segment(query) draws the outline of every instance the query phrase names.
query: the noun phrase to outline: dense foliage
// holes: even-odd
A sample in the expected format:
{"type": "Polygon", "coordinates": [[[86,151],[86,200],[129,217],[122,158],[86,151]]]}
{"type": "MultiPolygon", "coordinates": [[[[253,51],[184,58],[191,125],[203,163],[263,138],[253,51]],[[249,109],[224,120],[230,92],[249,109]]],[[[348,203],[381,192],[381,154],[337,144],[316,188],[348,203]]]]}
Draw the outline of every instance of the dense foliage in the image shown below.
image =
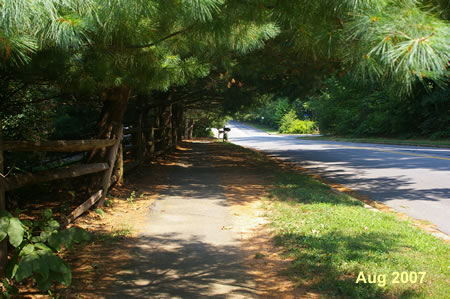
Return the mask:
{"type": "Polygon", "coordinates": [[[376,86],[358,84],[349,78],[338,79],[334,77],[326,81],[326,87],[317,96],[311,97],[309,102],[314,113],[314,117],[318,124],[322,133],[344,136],[386,136],[409,137],[450,138],[450,130],[448,125],[450,121],[450,94],[448,89],[433,88],[431,92],[422,89],[416,90],[415,94],[405,97],[400,97],[376,86]]]}
{"type": "Polygon", "coordinates": [[[285,133],[290,134],[294,133],[301,134],[309,134],[317,132],[317,127],[314,121],[310,120],[312,113],[307,104],[299,99],[291,102],[286,98],[281,98],[273,99],[273,95],[265,95],[259,99],[262,103],[260,107],[250,112],[244,113],[239,113],[235,115],[236,119],[249,122],[262,124],[277,130],[281,133],[285,133]]]}

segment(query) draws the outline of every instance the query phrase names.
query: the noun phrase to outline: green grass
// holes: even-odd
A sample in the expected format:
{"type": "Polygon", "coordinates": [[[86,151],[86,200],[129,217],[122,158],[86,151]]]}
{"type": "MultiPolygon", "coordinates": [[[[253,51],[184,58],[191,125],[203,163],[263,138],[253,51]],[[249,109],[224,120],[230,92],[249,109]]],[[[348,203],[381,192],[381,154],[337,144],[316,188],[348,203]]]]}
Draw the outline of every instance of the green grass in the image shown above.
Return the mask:
{"type": "Polygon", "coordinates": [[[421,146],[444,147],[450,147],[450,140],[434,140],[418,139],[380,138],[361,138],[339,137],[315,136],[309,137],[298,137],[298,139],[317,140],[334,141],[347,142],[368,143],[385,144],[404,145],[421,146]]]}
{"type": "Polygon", "coordinates": [[[283,247],[286,255],[294,259],[292,265],[286,273],[300,285],[304,283],[312,283],[311,288],[331,296],[354,298],[447,298],[450,293],[450,246],[442,241],[427,233],[412,226],[411,222],[398,220],[394,215],[372,211],[363,207],[361,203],[343,195],[331,192],[329,187],[308,176],[291,172],[281,172],[276,175],[275,187],[271,191],[268,201],[272,202],[269,215],[276,233],[275,243],[283,247]],[[426,272],[424,283],[392,283],[394,272],[426,272]],[[365,276],[375,274],[381,278],[380,284],[355,283],[361,270],[365,276]],[[386,278],[386,286],[382,285],[383,274],[386,278]]]}
{"type": "Polygon", "coordinates": [[[131,226],[125,223],[121,223],[119,228],[114,229],[110,232],[98,232],[94,233],[95,239],[103,241],[107,243],[110,242],[116,242],[124,238],[125,237],[131,236],[133,232],[131,226]]]}
{"type": "Polygon", "coordinates": [[[269,134],[279,134],[278,130],[272,127],[265,125],[257,123],[244,122],[244,124],[255,128],[265,132],[269,134]]]}

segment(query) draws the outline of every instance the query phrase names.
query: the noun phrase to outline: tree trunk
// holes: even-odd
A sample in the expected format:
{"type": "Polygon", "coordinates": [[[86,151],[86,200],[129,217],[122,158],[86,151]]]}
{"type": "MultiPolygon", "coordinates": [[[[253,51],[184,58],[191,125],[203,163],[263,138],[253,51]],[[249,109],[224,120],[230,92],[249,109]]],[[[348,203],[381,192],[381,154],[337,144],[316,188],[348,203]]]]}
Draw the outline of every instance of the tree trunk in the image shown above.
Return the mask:
{"type": "Polygon", "coordinates": [[[193,132],[194,120],[186,118],[185,123],[185,133],[184,135],[185,139],[189,140],[192,139],[193,132]]]}
{"type": "Polygon", "coordinates": [[[121,186],[123,183],[124,166],[123,159],[123,144],[122,142],[119,146],[119,148],[117,160],[116,164],[117,174],[118,179],[117,180],[117,185],[121,186]]]}
{"type": "Polygon", "coordinates": [[[182,121],[182,115],[183,109],[182,111],[182,106],[178,105],[177,105],[173,107],[173,116],[172,127],[173,133],[172,132],[173,139],[173,143],[175,147],[180,140],[181,142],[181,138],[180,125],[182,121]]]}
{"type": "MultiPolygon", "coordinates": [[[[122,124],[132,90],[131,88],[124,86],[113,88],[106,91],[102,94],[104,101],[103,107],[96,127],[95,138],[100,139],[112,139],[113,129],[122,124]]],[[[108,148],[101,149],[95,150],[89,153],[85,162],[90,163],[106,162],[107,158],[108,148]]],[[[94,175],[88,183],[90,187],[96,188],[101,185],[102,175],[94,175]]]]}
{"type": "Polygon", "coordinates": [[[162,144],[160,140],[162,137],[162,133],[161,126],[162,128],[161,119],[161,115],[160,110],[161,109],[157,108],[155,110],[155,116],[154,125],[156,129],[154,137],[154,153],[155,151],[157,152],[161,150],[161,144],[162,144]]]}
{"type": "Polygon", "coordinates": [[[157,128],[156,118],[157,118],[155,111],[154,114],[154,118],[152,118],[151,130],[150,131],[148,141],[152,143],[150,143],[149,153],[149,157],[152,158],[155,152],[155,131],[155,127],[157,128]]]}
{"type": "MultiPolygon", "coordinates": [[[[107,90],[102,96],[104,97],[104,104],[98,121],[96,127],[95,137],[98,139],[110,139],[114,125],[122,125],[132,89],[128,87],[122,86],[107,90]]],[[[103,149],[91,151],[86,161],[89,163],[96,162],[104,162],[106,158],[107,149],[103,148],[103,149]]]]}
{"type": "Polygon", "coordinates": [[[120,145],[122,143],[123,135],[123,124],[114,129],[113,134],[115,139],[117,139],[117,143],[113,147],[109,149],[107,160],[109,166],[110,166],[103,176],[102,181],[102,186],[103,192],[101,197],[98,203],[99,208],[103,207],[106,196],[111,185],[111,179],[113,172],[114,168],[115,168],[120,145]]]}

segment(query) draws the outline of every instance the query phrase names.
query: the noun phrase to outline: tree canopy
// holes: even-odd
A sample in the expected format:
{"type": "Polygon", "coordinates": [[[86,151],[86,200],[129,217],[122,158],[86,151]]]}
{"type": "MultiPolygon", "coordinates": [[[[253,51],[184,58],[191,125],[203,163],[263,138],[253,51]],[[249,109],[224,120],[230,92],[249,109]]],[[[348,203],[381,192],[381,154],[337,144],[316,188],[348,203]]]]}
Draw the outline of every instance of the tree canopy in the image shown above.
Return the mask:
{"type": "Polygon", "coordinates": [[[210,103],[216,103],[231,112],[239,111],[245,106],[253,106],[260,94],[277,93],[293,98],[315,93],[327,82],[324,78],[333,74],[351,76],[355,82],[362,81],[379,86],[390,93],[401,97],[410,96],[422,85],[431,90],[437,85],[446,89],[450,48],[449,4],[439,0],[365,1],[356,0],[334,1],[327,0],[313,1],[265,0],[238,1],[234,0],[127,0],[39,0],[35,1],[15,0],[0,0],[0,68],[2,72],[1,97],[3,109],[17,102],[17,98],[26,98],[26,102],[33,103],[32,98],[70,97],[93,102],[115,101],[120,98],[126,102],[120,109],[124,110],[130,97],[139,95],[154,103],[169,100],[184,103],[193,108],[210,107],[210,103]]]}

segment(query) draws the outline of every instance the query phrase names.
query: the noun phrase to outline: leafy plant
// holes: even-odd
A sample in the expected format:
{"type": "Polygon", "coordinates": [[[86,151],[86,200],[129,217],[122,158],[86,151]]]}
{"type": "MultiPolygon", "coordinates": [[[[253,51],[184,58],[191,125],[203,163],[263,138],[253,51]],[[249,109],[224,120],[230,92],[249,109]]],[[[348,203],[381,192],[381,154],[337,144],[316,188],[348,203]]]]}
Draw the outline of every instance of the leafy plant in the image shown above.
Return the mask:
{"type": "Polygon", "coordinates": [[[129,203],[133,203],[135,198],[136,198],[136,192],[134,191],[132,191],[130,195],[127,199],[127,200],[129,203]]]}
{"type": "Polygon", "coordinates": [[[98,208],[94,211],[102,218],[104,217],[105,213],[102,209],[98,208]]]}
{"type": "Polygon", "coordinates": [[[297,119],[297,116],[295,110],[291,110],[283,116],[280,122],[280,127],[279,129],[280,133],[286,133],[293,134],[291,133],[308,134],[313,133],[318,130],[317,129],[315,124],[313,121],[305,120],[301,120],[297,119]]]}
{"type": "Polygon", "coordinates": [[[257,259],[261,259],[265,257],[265,254],[259,253],[261,252],[257,252],[257,254],[256,252],[254,258],[257,259]]]}
{"type": "Polygon", "coordinates": [[[71,249],[74,244],[89,240],[90,236],[89,233],[82,229],[73,227],[69,229],[58,231],[60,226],[58,222],[52,218],[53,214],[51,209],[47,209],[42,212],[40,221],[21,220],[6,211],[0,211],[0,241],[6,238],[8,238],[10,244],[15,248],[13,256],[7,266],[6,274],[9,279],[13,281],[20,282],[27,278],[32,277],[40,290],[43,292],[48,291],[54,281],[61,283],[67,286],[71,284],[72,276],[70,267],[57,255],[63,248],[71,249]]]}

